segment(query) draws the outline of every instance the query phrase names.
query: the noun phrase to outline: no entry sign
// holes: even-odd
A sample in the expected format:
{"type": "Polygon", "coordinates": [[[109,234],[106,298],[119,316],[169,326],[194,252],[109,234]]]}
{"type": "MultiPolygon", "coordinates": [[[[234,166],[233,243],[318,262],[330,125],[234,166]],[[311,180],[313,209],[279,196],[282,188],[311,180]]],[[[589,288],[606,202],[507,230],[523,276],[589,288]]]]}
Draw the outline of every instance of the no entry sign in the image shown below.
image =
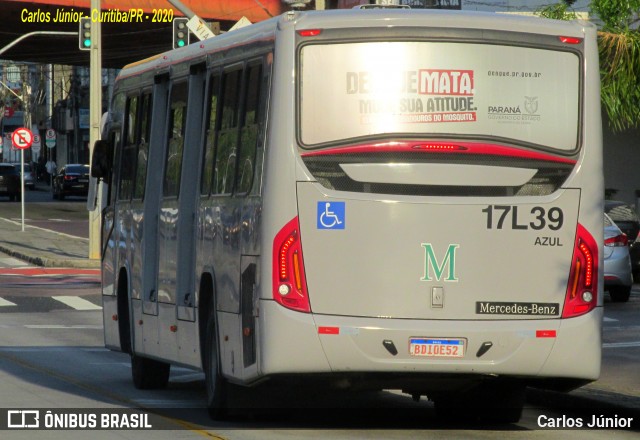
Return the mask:
{"type": "Polygon", "coordinates": [[[32,145],[34,137],[32,132],[26,128],[18,128],[13,132],[12,137],[12,141],[15,148],[20,149],[27,149],[32,145]]]}

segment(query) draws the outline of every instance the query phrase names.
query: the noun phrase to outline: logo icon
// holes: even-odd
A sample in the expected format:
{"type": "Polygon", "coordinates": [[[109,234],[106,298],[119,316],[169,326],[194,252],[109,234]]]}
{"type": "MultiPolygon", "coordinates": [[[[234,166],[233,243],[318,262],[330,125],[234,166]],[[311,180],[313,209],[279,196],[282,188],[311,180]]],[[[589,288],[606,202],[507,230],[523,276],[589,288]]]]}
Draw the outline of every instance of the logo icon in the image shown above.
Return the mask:
{"type": "Polygon", "coordinates": [[[7,428],[39,428],[40,426],[39,416],[40,414],[39,410],[8,410],[7,428]]]}
{"type": "Polygon", "coordinates": [[[345,202],[330,202],[322,201],[317,203],[317,229],[345,229],[345,202]]]}
{"type": "Polygon", "coordinates": [[[421,245],[425,251],[425,271],[421,281],[433,281],[432,275],[434,276],[436,281],[441,281],[447,268],[447,277],[442,281],[449,282],[458,282],[459,280],[456,274],[456,250],[461,246],[458,244],[449,244],[446,252],[440,263],[437,258],[431,243],[422,243],[421,245]]]}
{"type": "Polygon", "coordinates": [[[538,109],[538,97],[529,97],[525,96],[525,101],[524,106],[526,111],[531,115],[537,114],[536,113],[538,109]]]}

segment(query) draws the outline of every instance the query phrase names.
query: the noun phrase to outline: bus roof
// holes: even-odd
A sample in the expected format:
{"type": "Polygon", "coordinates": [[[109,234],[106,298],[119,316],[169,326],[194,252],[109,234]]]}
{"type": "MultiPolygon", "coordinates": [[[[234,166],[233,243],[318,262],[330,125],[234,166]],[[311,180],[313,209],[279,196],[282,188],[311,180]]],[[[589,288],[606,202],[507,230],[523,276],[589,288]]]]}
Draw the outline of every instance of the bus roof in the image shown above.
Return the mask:
{"type": "Polygon", "coordinates": [[[125,66],[118,77],[123,78],[147,71],[161,68],[192,59],[196,59],[218,50],[223,50],[254,41],[275,39],[276,29],[284,29],[289,24],[293,24],[293,30],[310,29],[367,28],[378,27],[418,27],[480,29],[517,32],[529,32],[537,34],[582,37],[587,29],[596,27],[592,23],[582,20],[564,21],[547,19],[536,17],[488,12],[400,9],[341,9],[322,11],[288,12],[277,17],[219,35],[211,39],[193,43],[181,49],[171,50],[125,66]]]}

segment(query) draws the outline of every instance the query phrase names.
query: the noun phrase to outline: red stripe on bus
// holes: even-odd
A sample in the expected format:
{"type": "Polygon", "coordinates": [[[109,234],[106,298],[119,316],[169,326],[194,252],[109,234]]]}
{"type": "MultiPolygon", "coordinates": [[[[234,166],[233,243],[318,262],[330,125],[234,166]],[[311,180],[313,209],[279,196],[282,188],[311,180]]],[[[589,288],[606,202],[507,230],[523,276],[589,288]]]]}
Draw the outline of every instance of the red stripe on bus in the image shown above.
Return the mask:
{"type": "Polygon", "coordinates": [[[433,153],[500,156],[569,164],[573,165],[577,163],[575,159],[512,147],[492,144],[464,142],[436,142],[401,141],[372,144],[366,144],[336,147],[313,151],[306,151],[301,153],[301,157],[308,157],[332,155],[381,153],[393,152],[398,153],[433,153]]]}

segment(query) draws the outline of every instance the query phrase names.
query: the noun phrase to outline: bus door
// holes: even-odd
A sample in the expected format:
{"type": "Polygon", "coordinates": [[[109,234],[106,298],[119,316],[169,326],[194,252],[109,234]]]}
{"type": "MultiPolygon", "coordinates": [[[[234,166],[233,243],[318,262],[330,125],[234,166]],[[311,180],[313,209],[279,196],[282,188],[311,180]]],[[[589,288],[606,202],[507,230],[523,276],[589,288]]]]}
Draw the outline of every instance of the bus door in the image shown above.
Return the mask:
{"type": "Polygon", "coordinates": [[[153,96],[151,125],[148,160],[146,182],[143,212],[144,224],[142,240],[143,266],[142,293],[143,313],[149,315],[158,315],[157,279],[158,267],[158,213],[161,194],[163,174],[158,171],[163,169],[165,141],[166,137],[164,128],[166,123],[166,114],[169,84],[168,74],[156,76],[153,88],[153,96]]]}
{"type": "Polygon", "coordinates": [[[164,175],[161,190],[161,196],[158,219],[158,233],[157,237],[158,251],[156,255],[158,267],[158,299],[159,303],[176,304],[176,276],[178,269],[177,255],[179,206],[178,200],[183,157],[186,125],[188,89],[188,84],[186,80],[172,82],[168,107],[166,150],[164,161],[164,175]]]}
{"type": "Polygon", "coordinates": [[[187,108],[184,145],[189,147],[184,147],[178,202],[179,213],[177,225],[177,238],[176,261],[179,262],[176,274],[177,315],[179,320],[195,321],[195,282],[194,278],[196,231],[195,213],[197,195],[199,191],[199,172],[201,168],[199,161],[201,153],[197,146],[201,145],[202,125],[202,112],[205,92],[206,66],[203,64],[192,67],[189,81],[188,100],[190,104],[187,108]]]}

